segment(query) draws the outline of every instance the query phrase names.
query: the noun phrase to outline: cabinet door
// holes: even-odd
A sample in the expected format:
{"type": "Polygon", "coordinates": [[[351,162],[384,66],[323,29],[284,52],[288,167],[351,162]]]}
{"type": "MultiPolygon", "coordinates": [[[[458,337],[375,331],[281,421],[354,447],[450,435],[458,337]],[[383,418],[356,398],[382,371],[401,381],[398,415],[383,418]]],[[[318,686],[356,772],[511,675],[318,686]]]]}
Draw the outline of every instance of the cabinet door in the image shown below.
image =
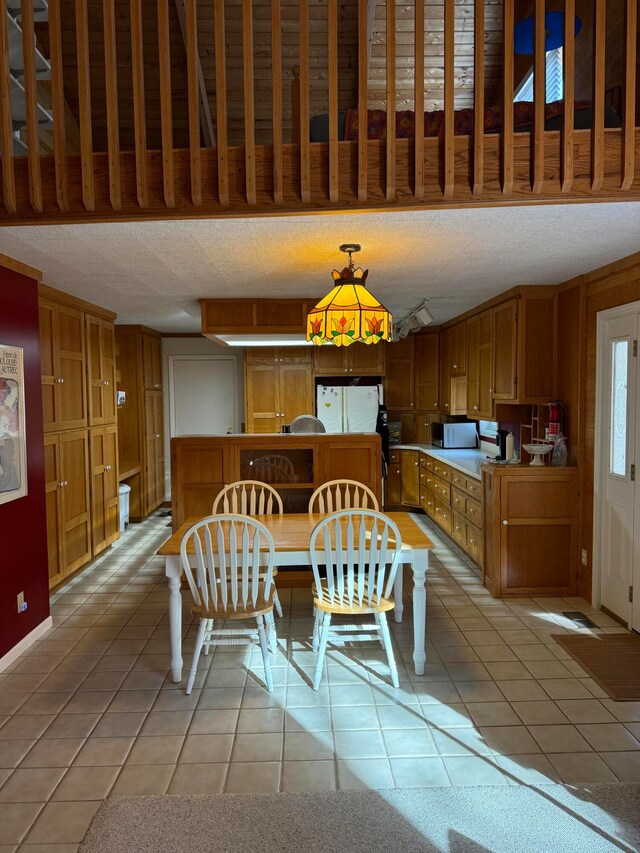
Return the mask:
{"type": "Polygon", "coordinates": [[[88,434],[86,430],[62,432],[59,437],[62,480],[63,484],[62,496],[63,574],[67,576],[88,561],[91,556],[91,528],[89,486],[89,467],[88,434]]]}
{"type": "Polygon", "coordinates": [[[466,321],[452,326],[450,331],[451,353],[450,376],[465,376],[467,368],[467,332],[466,321]]]}
{"type": "Polygon", "coordinates": [[[55,303],[42,299],[39,302],[39,325],[42,393],[43,417],[44,432],[47,433],[59,429],[57,421],[58,417],[59,378],[56,371],[57,312],[55,303]]]}
{"type": "Polygon", "coordinates": [[[86,427],[87,423],[86,387],[85,326],[83,313],[73,308],[61,305],[57,309],[57,371],[59,378],[59,399],[57,423],[59,429],[73,429],[86,427]]]}
{"type": "Polygon", "coordinates": [[[385,352],[387,344],[383,342],[368,345],[360,343],[356,343],[348,347],[346,354],[348,372],[357,375],[366,376],[364,375],[383,376],[385,371],[385,352]]]}
{"type": "Polygon", "coordinates": [[[416,437],[416,421],[417,415],[412,412],[404,412],[388,411],[388,422],[400,422],[401,426],[401,443],[411,443],[418,440],[416,437]]]}
{"type": "Polygon", "coordinates": [[[411,410],[415,408],[414,391],[414,358],[415,336],[411,335],[399,341],[387,344],[386,357],[386,372],[384,385],[385,389],[385,402],[389,410],[411,410]]]}
{"type": "Polygon", "coordinates": [[[425,334],[415,336],[415,396],[416,408],[420,411],[437,412],[439,407],[438,397],[439,387],[439,346],[437,334],[425,334]]]}
{"type": "Polygon", "coordinates": [[[105,458],[105,427],[94,427],[89,432],[90,483],[91,513],[92,553],[95,556],[107,547],[106,516],[106,480],[107,470],[105,458]]]}
{"type": "Polygon", "coordinates": [[[312,365],[312,349],[318,349],[317,347],[305,346],[292,346],[290,347],[282,347],[276,348],[275,353],[279,363],[299,364],[312,365]]]}
{"type": "Polygon", "coordinates": [[[159,506],[164,501],[165,491],[164,439],[163,420],[163,397],[161,392],[156,392],[153,397],[155,446],[154,451],[153,463],[156,469],[155,478],[155,489],[156,487],[154,502],[155,506],[159,506]]]}
{"type": "Polygon", "coordinates": [[[106,379],[103,372],[104,363],[103,356],[103,345],[102,322],[100,318],[87,315],[86,320],[87,360],[87,378],[89,405],[89,426],[103,425],[105,421],[104,400],[104,383],[106,379]]]}
{"type": "Polygon", "coordinates": [[[438,421],[440,417],[439,413],[419,412],[415,416],[415,428],[413,436],[409,441],[413,440],[422,444],[431,444],[432,440],[431,425],[434,421],[438,421]]]}
{"type": "Polygon", "coordinates": [[[387,470],[387,477],[384,484],[385,490],[385,507],[401,505],[402,500],[401,491],[401,474],[400,461],[399,459],[390,461],[387,470]]]}
{"type": "Polygon", "coordinates": [[[480,406],[479,399],[479,374],[480,370],[479,363],[480,354],[479,349],[479,334],[480,316],[471,317],[467,322],[467,414],[469,418],[477,418],[480,406]]]}
{"type": "Polygon", "coordinates": [[[401,503],[408,506],[419,506],[419,452],[415,451],[401,450],[401,494],[402,498],[401,503]]]}
{"type": "Polygon", "coordinates": [[[246,364],[245,383],[246,427],[248,433],[274,433],[279,431],[279,423],[280,401],[279,397],[280,381],[279,367],[275,365],[254,365],[246,364]]]}
{"type": "Polygon", "coordinates": [[[321,346],[314,346],[313,353],[313,367],[315,374],[320,375],[336,376],[347,372],[346,353],[348,348],[342,347],[337,347],[332,344],[326,344],[321,346]]]}
{"type": "Polygon", "coordinates": [[[450,409],[451,349],[451,329],[444,329],[439,336],[439,407],[441,412],[448,414],[450,409]]]}
{"type": "Polygon", "coordinates": [[[162,425],[162,391],[145,391],[145,438],[146,454],[145,465],[146,513],[153,511],[162,501],[164,493],[164,480],[163,465],[158,464],[162,457],[163,430],[162,425]]]}
{"type": "Polygon", "coordinates": [[[496,306],[493,310],[493,400],[500,400],[515,401],[517,397],[517,317],[518,301],[515,297],[502,305],[496,306]]]}
{"type": "Polygon", "coordinates": [[[62,481],[59,440],[57,435],[45,435],[44,440],[45,495],[46,505],[48,567],[49,587],[54,586],[63,579],[63,544],[62,493],[62,481]]]}
{"type": "Polygon", "coordinates": [[[273,364],[278,362],[277,349],[274,347],[265,346],[263,347],[247,347],[246,352],[246,364],[273,364]]]}
{"type": "Polygon", "coordinates": [[[162,388],[162,366],[161,339],[153,335],[143,334],[142,339],[143,361],[143,380],[145,389],[150,390],[158,390],[162,388]]]}
{"type": "Polygon", "coordinates": [[[305,414],[309,415],[314,413],[313,394],[313,379],[311,366],[302,364],[284,364],[279,367],[279,420],[278,429],[284,424],[289,424],[295,417],[305,414]]]}
{"type": "Polygon", "coordinates": [[[114,324],[108,321],[102,320],[101,324],[102,346],[103,402],[103,415],[105,424],[116,424],[116,406],[115,347],[114,324]]]}

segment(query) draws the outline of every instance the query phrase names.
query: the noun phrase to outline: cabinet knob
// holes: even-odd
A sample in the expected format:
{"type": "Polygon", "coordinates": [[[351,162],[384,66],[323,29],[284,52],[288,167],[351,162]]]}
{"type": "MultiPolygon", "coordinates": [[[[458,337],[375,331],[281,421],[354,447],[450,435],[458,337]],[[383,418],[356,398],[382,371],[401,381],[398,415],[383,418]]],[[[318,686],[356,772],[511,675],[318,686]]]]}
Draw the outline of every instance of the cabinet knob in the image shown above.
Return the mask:
{"type": "Polygon", "coordinates": [[[63,488],[64,487],[64,483],[63,481],[59,481],[57,485],[58,485],[59,488],[63,488]]]}
{"type": "Polygon", "coordinates": [[[456,364],[454,364],[452,365],[453,369],[457,369],[458,367],[458,365],[456,364]]]}
{"type": "Polygon", "coordinates": [[[414,464],[416,466],[420,465],[418,464],[420,463],[416,461],[414,464]]]}
{"type": "Polygon", "coordinates": [[[438,406],[438,401],[435,401],[433,405],[434,405],[435,408],[439,407],[438,406]]]}
{"type": "Polygon", "coordinates": [[[474,545],[476,544],[476,540],[470,537],[469,544],[474,545]]]}
{"type": "Polygon", "coordinates": [[[64,384],[64,377],[59,377],[58,381],[60,384],[64,384]]]}
{"type": "Polygon", "coordinates": [[[400,474],[400,470],[398,470],[400,469],[396,470],[396,474],[398,475],[400,474]]]}
{"type": "Polygon", "coordinates": [[[103,383],[104,387],[109,386],[109,380],[104,380],[103,383]]]}
{"type": "Polygon", "coordinates": [[[158,433],[153,437],[158,438],[160,438],[160,434],[158,433]]]}
{"type": "Polygon", "coordinates": [[[507,521],[506,519],[502,521],[503,526],[508,526],[508,519],[507,521]]]}
{"type": "Polygon", "coordinates": [[[65,481],[64,479],[63,484],[65,487],[68,485],[68,481],[66,480],[65,481]]]}

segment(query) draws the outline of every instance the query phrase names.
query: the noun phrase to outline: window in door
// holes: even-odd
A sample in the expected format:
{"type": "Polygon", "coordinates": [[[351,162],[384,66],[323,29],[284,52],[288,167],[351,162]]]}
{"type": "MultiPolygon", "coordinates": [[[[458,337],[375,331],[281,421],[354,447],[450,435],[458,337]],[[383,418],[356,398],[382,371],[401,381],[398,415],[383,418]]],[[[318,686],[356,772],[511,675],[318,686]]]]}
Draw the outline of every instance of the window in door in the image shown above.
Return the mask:
{"type": "Polygon", "coordinates": [[[610,422],[610,448],[609,459],[610,475],[625,477],[627,469],[627,445],[628,441],[627,418],[628,392],[628,364],[629,342],[625,338],[611,341],[611,375],[610,379],[611,395],[610,422]]]}

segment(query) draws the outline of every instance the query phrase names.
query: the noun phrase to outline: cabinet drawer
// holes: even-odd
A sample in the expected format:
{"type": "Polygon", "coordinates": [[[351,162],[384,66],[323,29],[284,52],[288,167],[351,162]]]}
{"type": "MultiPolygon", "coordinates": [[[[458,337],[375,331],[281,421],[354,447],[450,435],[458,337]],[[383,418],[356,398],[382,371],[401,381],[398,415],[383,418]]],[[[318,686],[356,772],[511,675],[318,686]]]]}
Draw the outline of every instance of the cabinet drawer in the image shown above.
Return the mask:
{"type": "Polygon", "coordinates": [[[467,490],[467,479],[463,476],[454,470],[452,473],[452,477],[451,481],[453,486],[463,490],[467,490]]]}
{"type": "Polygon", "coordinates": [[[480,526],[482,522],[482,507],[479,502],[468,497],[466,501],[466,515],[468,519],[478,526],[480,526]]]}
{"type": "Polygon", "coordinates": [[[482,496],[482,486],[481,482],[474,479],[467,479],[466,491],[478,500],[481,500],[482,496]]]}
{"type": "Polygon", "coordinates": [[[466,527],[467,529],[466,546],[466,550],[471,559],[480,566],[482,566],[483,558],[483,543],[481,530],[467,521],[466,527]]]}
{"type": "Polygon", "coordinates": [[[432,470],[433,466],[429,467],[429,459],[424,454],[420,454],[420,466],[421,470],[432,470]]]}
{"type": "Polygon", "coordinates": [[[452,479],[452,469],[442,463],[436,460],[434,463],[433,471],[436,475],[450,483],[452,479]]]}
{"type": "Polygon", "coordinates": [[[436,496],[440,498],[442,502],[443,502],[450,506],[451,500],[451,486],[446,482],[433,474],[433,481],[432,488],[436,496]]]}
{"type": "Polygon", "coordinates": [[[434,461],[432,457],[426,456],[428,457],[423,457],[424,461],[424,466],[428,471],[433,472],[434,470],[434,461]]]}
{"type": "Polygon", "coordinates": [[[436,496],[434,499],[435,518],[438,523],[447,533],[451,534],[452,522],[451,509],[449,503],[444,501],[436,496]]]}
{"type": "Polygon", "coordinates": [[[457,488],[453,487],[451,489],[451,504],[452,508],[462,515],[464,515],[466,511],[466,502],[467,500],[466,495],[457,488]]]}
{"type": "Polygon", "coordinates": [[[465,551],[467,546],[467,525],[466,521],[462,515],[455,511],[452,511],[452,525],[451,536],[465,551]]]}

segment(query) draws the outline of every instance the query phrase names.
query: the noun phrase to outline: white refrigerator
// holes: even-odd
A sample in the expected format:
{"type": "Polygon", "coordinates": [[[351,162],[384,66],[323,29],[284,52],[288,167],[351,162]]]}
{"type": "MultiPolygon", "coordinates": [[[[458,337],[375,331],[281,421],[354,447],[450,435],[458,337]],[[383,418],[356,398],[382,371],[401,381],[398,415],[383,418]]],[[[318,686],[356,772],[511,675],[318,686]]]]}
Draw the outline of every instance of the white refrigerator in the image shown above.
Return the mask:
{"type": "Polygon", "coordinates": [[[376,431],[379,404],[383,402],[381,385],[365,386],[332,386],[318,385],[316,402],[317,416],[323,423],[327,433],[363,433],[376,431]]]}

